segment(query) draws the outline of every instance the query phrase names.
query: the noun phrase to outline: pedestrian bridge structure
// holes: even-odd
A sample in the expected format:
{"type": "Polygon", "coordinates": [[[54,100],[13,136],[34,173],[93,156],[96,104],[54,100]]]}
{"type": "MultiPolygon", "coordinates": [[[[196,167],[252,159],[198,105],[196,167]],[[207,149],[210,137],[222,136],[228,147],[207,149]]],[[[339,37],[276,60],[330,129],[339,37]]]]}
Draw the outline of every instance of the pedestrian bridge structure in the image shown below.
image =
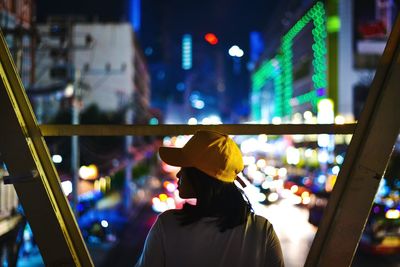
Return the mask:
{"type": "Polygon", "coordinates": [[[271,134],[275,135],[292,134],[354,134],[322,220],[306,261],[305,266],[350,266],[381,179],[384,173],[400,129],[400,91],[398,87],[400,83],[400,19],[398,19],[390,37],[376,73],[361,119],[356,124],[338,125],[172,125],[122,125],[118,126],[102,125],[38,125],[2,33],[0,40],[0,105],[1,109],[0,116],[2,127],[0,139],[0,159],[7,169],[4,181],[14,186],[34,234],[46,266],[94,266],[81,234],[72,210],[62,191],[59,177],[50,157],[44,138],[46,136],[73,136],[164,135],[193,134],[196,130],[205,129],[220,131],[230,134],[240,135],[271,134]]]}

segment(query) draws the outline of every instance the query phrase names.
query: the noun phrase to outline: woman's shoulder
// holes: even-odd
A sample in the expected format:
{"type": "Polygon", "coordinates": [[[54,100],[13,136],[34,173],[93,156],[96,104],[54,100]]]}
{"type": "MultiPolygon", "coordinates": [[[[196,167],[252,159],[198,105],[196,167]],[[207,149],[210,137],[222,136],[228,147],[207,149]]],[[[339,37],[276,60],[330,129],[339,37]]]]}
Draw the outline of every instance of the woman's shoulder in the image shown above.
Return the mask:
{"type": "Polygon", "coordinates": [[[273,226],[270,221],[266,218],[262,216],[252,213],[249,217],[247,221],[246,230],[246,235],[249,239],[254,241],[255,243],[259,242],[260,243],[264,243],[266,242],[270,244],[273,243],[277,242],[276,234],[273,226]]]}
{"type": "Polygon", "coordinates": [[[256,214],[252,212],[249,214],[248,223],[250,223],[254,225],[258,227],[256,228],[261,228],[268,229],[272,227],[272,225],[268,219],[260,215],[256,214]]]}
{"type": "Polygon", "coordinates": [[[171,210],[167,210],[158,215],[158,220],[161,220],[163,222],[177,221],[179,214],[183,213],[182,212],[181,210],[175,209],[169,209],[171,210]]]}

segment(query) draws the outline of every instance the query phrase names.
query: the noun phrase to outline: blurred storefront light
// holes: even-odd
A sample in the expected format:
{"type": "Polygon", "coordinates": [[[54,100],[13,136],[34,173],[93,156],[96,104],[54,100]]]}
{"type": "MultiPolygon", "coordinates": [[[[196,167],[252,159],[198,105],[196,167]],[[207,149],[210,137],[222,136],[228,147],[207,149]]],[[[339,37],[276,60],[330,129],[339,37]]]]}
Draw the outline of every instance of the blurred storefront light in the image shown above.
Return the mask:
{"type": "Polygon", "coordinates": [[[270,202],[275,202],[279,199],[279,195],[275,192],[273,192],[269,194],[267,200],[270,202]]]}
{"type": "Polygon", "coordinates": [[[279,117],[274,117],[272,120],[272,124],[277,125],[281,124],[282,123],[282,119],[279,117]]]}
{"type": "Polygon", "coordinates": [[[270,188],[271,182],[272,181],[266,181],[268,180],[264,181],[261,185],[261,186],[263,189],[267,189],[270,188]]]}
{"type": "Polygon", "coordinates": [[[339,171],[340,171],[340,167],[339,166],[335,166],[333,167],[332,168],[332,173],[336,175],[338,175],[339,171]]]}
{"type": "Polygon", "coordinates": [[[306,122],[310,121],[312,119],[313,115],[311,111],[306,111],[303,113],[303,117],[305,121],[306,122]]]}
{"type": "Polygon", "coordinates": [[[304,156],[307,157],[311,157],[313,153],[313,150],[309,148],[307,148],[304,153],[304,156]]]}
{"type": "Polygon", "coordinates": [[[228,51],[229,55],[233,57],[237,57],[239,58],[243,56],[244,55],[244,51],[238,46],[237,45],[233,45],[228,51]]]}
{"type": "Polygon", "coordinates": [[[62,160],[63,160],[61,155],[58,155],[56,154],[52,156],[52,161],[57,164],[62,162],[62,160]]]}
{"type": "Polygon", "coordinates": [[[341,25],[341,21],[339,17],[340,16],[331,16],[327,17],[326,25],[327,29],[327,32],[331,33],[338,32],[339,32],[341,25]]]}
{"type": "Polygon", "coordinates": [[[243,162],[245,166],[253,164],[255,164],[256,160],[254,156],[243,156],[243,162]]]}
{"type": "Polygon", "coordinates": [[[217,36],[213,33],[208,33],[206,34],[205,34],[204,38],[209,44],[214,45],[218,44],[218,40],[217,36]]]}
{"type": "Polygon", "coordinates": [[[257,166],[254,164],[250,164],[249,166],[248,164],[247,171],[247,175],[252,178],[253,178],[254,173],[257,172],[257,166]]]}
{"type": "Polygon", "coordinates": [[[79,170],[79,175],[82,179],[87,180],[93,180],[97,179],[98,175],[98,169],[96,165],[92,164],[88,165],[90,166],[85,166],[85,165],[80,167],[79,170]]]}
{"type": "Polygon", "coordinates": [[[222,124],[222,122],[221,118],[217,115],[210,115],[210,116],[203,118],[201,122],[204,125],[211,125],[222,124]]]}
{"type": "Polygon", "coordinates": [[[260,167],[260,169],[265,167],[266,166],[266,162],[265,159],[258,159],[256,164],[259,169],[260,167]]]}
{"type": "Polygon", "coordinates": [[[244,154],[250,153],[256,151],[258,148],[258,143],[256,139],[254,138],[250,138],[248,139],[243,141],[240,146],[241,150],[244,154]]]}
{"type": "Polygon", "coordinates": [[[176,207],[175,201],[174,198],[170,197],[169,197],[165,194],[161,194],[157,197],[154,197],[152,200],[152,209],[156,212],[160,212],[160,213],[170,209],[175,209],[176,207]]]}
{"type": "Polygon", "coordinates": [[[344,116],[340,115],[337,115],[335,118],[335,124],[339,124],[341,125],[345,123],[345,119],[344,116]]]}
{"type": "Polygon", "coordinates": [[[328,147],[330,143],[330,136],[327,134],[322,134],[318,135],[318,146],[322,148],[328,147]]]}
{"type": "Polygon", "coordinates": [[[317,182],[320,184],[324,184],[326,181],[326,176],[324,175],[319,175],[317,179],[317,182]]]}
{"type": "Polygon", "coordinates": [[[337,179],[337,175],[329,175],[328,178],[325,183],[325,191],[330,192],[333,190],[334,184],[335,184],[337,179]]]}
{"type": "Polygon", "coordinates": [[[296,193],[298,190],[298,186],[296,185],[292,185],[290,189],[290,190],[292,193],[296,193]]]}
{"type": "Polygon", "coordinates": [[[172,142],[171,137],[167,136],[165,137],[164,137],[163,141],[163,145],[166,146],[171,146],[172,144],[172,142]]]}
{"type": "Polygon", "coordinates": [[[62,191],[63,191],[65,196],[68,196],[71,192],[72,194],[73,189],[72,188],[72,182],[68,180],[66,181],[61,182],[62,191]]]}
{"type": "Polygon", "coordinates": [[[158,125],[159,123],[158,119],[154,117],[153,117],[149,120],[149,124],[152,125],[158,125]]]}
{"type": "Polygon", "coordinates": [[[325,149],[320,149],[318,152],[318,161],[321,163],[327,163],[329,159],[329,154],[327,150],[325,149]]]}
{"type": "Polygon", "coordinates": [[[293,114],[292,121],[293,124],[301,124],[303,122],[303,118],[302,114],[297,112],[298,113],[293,114]]]}
{"type": "Polygon", "coordinates": [[[303,198],[302,199],[302,204],[307,205],[311,202],[311,198],[308,196],[303,198]]]}
{"type": "Polygon", "coordinates": [[[161,201],[166,201],[168,197],[166,194],[161,194],[160,193],[159,198],[161,201]]]}
{"type": "MultiPolygon", "coordinates": [[[[320,100],[317,105],[318,109],[317,120],[318,123],[325,124],[330,124],[335,122],[334,113],[334,102],[330,99],[326,98],[320,100]]],[[[320,134],[319,136],[318,134],[318,146],[321,147],[325,148],[334,146],[334,140],[333,135],[324,134],[320,134]]]]}
{"type": "MultiPolygon", "coordinates": [[[[330,114],[333,110],[333,108],[334,104],[332,100],[327,98],[325,98],[318,101],[318,106],[317,104],[318,110],[318,112],[322,112],[323,114],[324,115],[329,113],[330,114]]],[[[330,122],[331,118],[321,118],[321,120],[329,120],[330,122]]]]}
{"type": "Polygon", "coordinates": [[[74,88],[73,84],[70,83],[69,82],[64,90],[64,96],[68,98],[68,97],[72,97],[74,93],[74,88]]]}
{"type": "Polygon", "coordinates": [[[99,180],[100,191],[102,192],[106,192],[107,190],[107,182],[105,177],[101,177],[99,180]]]}
{"type": "Polygon", "coordinates": [[[268,140],[268,135],[264,134],[260,134],[259,136],[258,134],[258,141],[261,142],[266,143],[268,140]]]}
{"type": "Polygon", "coordinates": [[[165,181],[163,184],[164,187],[168,192],[173,193],[177,188],[175,184],[169,181],[165,181]]]}
{"type": "Polygon", "coordinates": [[[297,165],[300,161],[300,153],[299,149],[292,147],[288,147],[286,151],[286,153],[287,163],[290,164],[297,165]]]}
{"type": "Polygon", "coordinates": [[[188,120],[188,124],[191,125],[197,125],[198,122],[196,118],[192,117],[188,120]]]}
{"type": "Polygon", "coordinates": [[[101,226],[105,228],[107,228],[109,225],[108,221],[104,220],[101,221],[101,226]]]}
{"type": "Polygon", "coordinates": [[[268,175],[273,177],[276,176],[277,172],[277,169],[275,167],[271,166],[266,166],[264,170],[264,172],[268,175]]]}
{"type": "Polygon", "coordinates": [[[203,100],[195,100],[193,101],[192,102],[192,107],[193,107],[197,109],[203,109],[205,106],[205,104],[203,100]]]}
{"type": "Polygon", "coordinates": [[[279,177],[285,177],[287,174],[287,169],[285,168],[279,168],[278,173],[279,177]]]}
{"type": "Polygon", "coordinates": [[[343,163],[344,159],[345,158],[341,155],[337,155],[336,158],[336,163],[340,165],[343,163]]]}
{"type": "Polygon", "coordinates": [[[253,174],[252,179],[253,177],[253,184],[257,186],[261,185],[265,180],[265,175],[261,172],[259,171],[255,171],[253,174]]]}
{"type": "Polygon", "coordinates": [[[396,209],[390,209],[386,212],[385,217],[388,219],[399,219],[400,217],[400,211],[396,209]]]}

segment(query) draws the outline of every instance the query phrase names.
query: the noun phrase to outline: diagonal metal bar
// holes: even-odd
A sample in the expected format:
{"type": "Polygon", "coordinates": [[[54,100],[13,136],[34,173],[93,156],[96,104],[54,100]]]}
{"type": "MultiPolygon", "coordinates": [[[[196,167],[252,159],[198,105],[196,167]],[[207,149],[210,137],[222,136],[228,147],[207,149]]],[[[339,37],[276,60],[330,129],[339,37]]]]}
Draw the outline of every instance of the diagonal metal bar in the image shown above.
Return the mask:
{"type": "Polygon", "coordinates": [[[42,135],[14,64],[3,35],[0,31],[0,105],[1,109],[0,120],[2,127],[0,142],[0,152],[1,160],[6,164],[9,175],[8,181],[13,184],[35,237],[37,243],[46,266],[93,266],[93,264],[73,214],[67,200],[62,191],[58,175],[49,155],[46,144],[42,135]]]}
{"type": "Polygon", "coordinates": [[[312,134],[353,134],[356,124],[346,124],[342,125],[328,124],[284,124],[280,125],[260,124],[222,124],[218,125],[41,125],[40,128],[43,136],[71,136],[75,135],[82,136],[112,136],[135,135],[143,136],[144,135],[173,135],[192,134],[198,130],[213,130],[223,132],[228,134],[243,135],[256,135],[260,134],[277,135],[312,134]]]}

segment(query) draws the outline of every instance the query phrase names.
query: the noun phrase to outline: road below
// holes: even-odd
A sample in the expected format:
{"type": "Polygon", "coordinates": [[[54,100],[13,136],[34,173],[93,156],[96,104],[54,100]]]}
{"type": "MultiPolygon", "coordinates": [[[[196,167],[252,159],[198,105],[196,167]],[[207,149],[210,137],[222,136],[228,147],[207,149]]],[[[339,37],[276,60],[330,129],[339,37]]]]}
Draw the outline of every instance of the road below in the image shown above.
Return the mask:
{"type": "MultiPolygon", "coordinates": [[[[256,212],[265,217],[272,223],[281,242],[286,267],[302,267],[304,264],[308,253],[317,230],[317,228],[309,223],[308,222],[308,209],[293,205],[284,199],[278,203],[267,206],[261,205],[257,205],[255,208],[256,212]]],[[[400,255],[392,256],[379,256],[367,254],[360,251],[357,251],[352,264],[352,267],[400,267],[400,255]]]]}

